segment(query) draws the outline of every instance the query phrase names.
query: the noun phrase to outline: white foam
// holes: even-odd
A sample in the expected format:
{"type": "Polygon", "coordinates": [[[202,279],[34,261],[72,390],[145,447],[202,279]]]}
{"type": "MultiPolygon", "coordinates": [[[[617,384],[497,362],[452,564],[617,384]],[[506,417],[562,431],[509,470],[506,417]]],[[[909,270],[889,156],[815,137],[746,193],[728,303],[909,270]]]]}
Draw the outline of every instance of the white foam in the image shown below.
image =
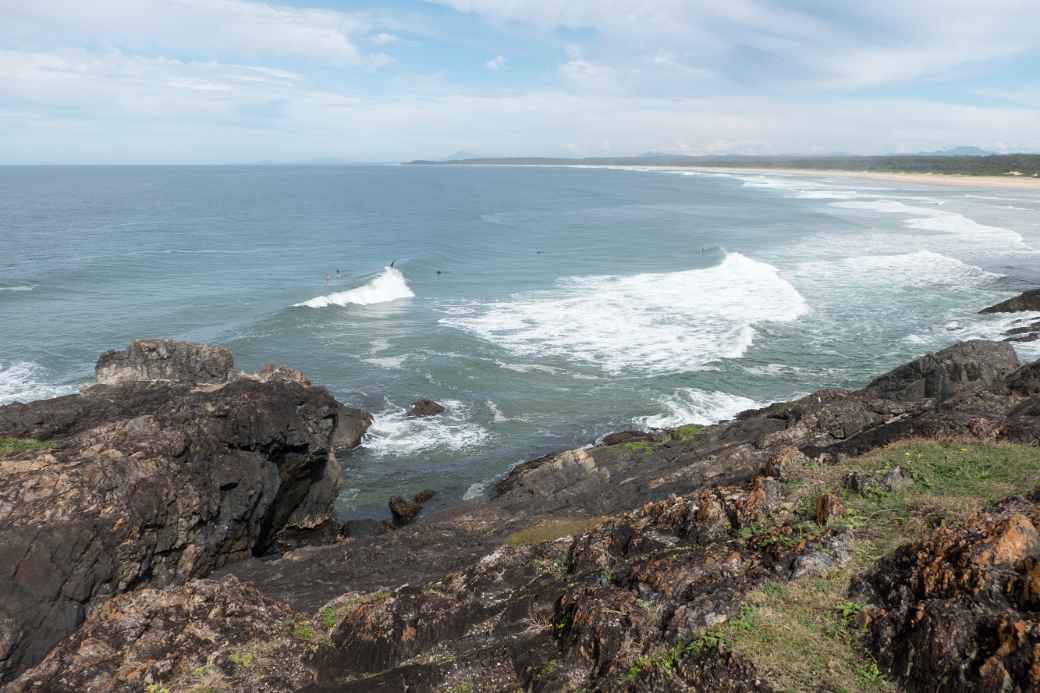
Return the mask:
{"type": "Polygon", "coordinates": [[[362,359],[362,361],[389,370],[397,370],[401,369],[404,362],[409,358],[406,354],[402,356],[362,359]]]}
{"type": "Polygon", "coordinates": [[[21,292],[26,292],[33,291],[35,287],[26,285],[17,285],[13,286],[0,286],[0,291],[21,292]]]}
{"type": "Polygon", "coordinates": [[[500,368],[521,373],[540,372],[550,374],[556,374],[560,373],[560,369],[549,366],[537,364],[509,363],[496,360],[494,363],[500,368]]]}
{"type": "Polygon", "coordinates": [[[48,375],[47,370],[34,362],[0,362],[0,405],[17,401],[25,402],[75,393],[77,388],[71,385],[56,385],[47,383],[48,375]]]}
{"type": "Polygon", "coordinates": [[[680,388],[671,395],[658,400],[663,412],[660,414],[636,418],[636,424],[645,428],[672,428],[686,424],[711,424],[732,418],[739,412],[760,407],[765,405],[748,398],[719,391],[710,392],[693,388],[680,388]]]}
{"type": "Polygon", "coordinates": [[[620,276],[573,277],[558,281],[557,289],[516,295],[509,301],[488,304],[474,315],[442,318],[439,323],[466,331],[521,356],[555,356],[595,365],[610,373],[632,372],[661,373],[701,370],[716,360],[743,356],[754,340],[754,324],[767,321],[792,321],[809,312],[809,306],[793,286],[773,266],[730,252],[718,266],[687,271],[620,276]]]}
{"type": "Polygon", "coordinates": [[[426,417],[407,417],[405,408],[389,402],[385,410],[375,414],[373,424],[366,435],[362,445],[376,455],[409,455],[436,450],[456,451],[479,446],[489,438],[490,434],[486,429],[471,420],[469,408],[461,402],[453,400],[440,400],[447,409],[443,414],[426,417]]]}
{"type": "Polygon", "coordinates": [[[911,217],[903,222],[905,227],[954,236],[960,241],[966,241],[974,245],[981,243],[1002,250],[1013,248],[1025,249],[1029,248],[1020,234],[1010,229],[981,224],[961,214],[937,208],[908,205],[897,200],[887,199],[879,199],[870,201],[856,200],[830,203],[835,207],[849,209],[873,211],[888,214],[899,214],[911,217]]]}
{"type": "Polygon", "coordinates": [[[382,273],[364,285],[350,290],[316,297],[304,302],[295,304],[295,307],[302,307],[319,308],[331,306],[362,305],[370,305],[388,302],[411,297],[415,295],[409,287],[403,274],[398,268],[385,267],[382,273]]]}
{"type": "Polygon", "coordinates": [[[488,481],[483,481],[481,482],[477,482],[470,485],[464,494],[462,500],[466,501],[484,497],[486,494],[486,489],[490,482],[488,481]]]}
{"type": "Polygon", "coordinates": [[[514,419],[505,416],[495,402],[491,400],[487,400],[485,403],[492,415],[494,423],[503,423],[511,421],[514,419]]]}
{"type": "Polygon", "coordinates": [[[847,287],[851,279],[856,287],[869,286],[873,289],[930,288],[941,287],[953,290],[973,289],[988,284],[1002,276],[944,255],[926,250],[890,255],[867,255],[827,261],[802,262],[797,268],[796,283],[800,286],[810,283],[819,284],[833,284],[838,288],[847,287]]]}

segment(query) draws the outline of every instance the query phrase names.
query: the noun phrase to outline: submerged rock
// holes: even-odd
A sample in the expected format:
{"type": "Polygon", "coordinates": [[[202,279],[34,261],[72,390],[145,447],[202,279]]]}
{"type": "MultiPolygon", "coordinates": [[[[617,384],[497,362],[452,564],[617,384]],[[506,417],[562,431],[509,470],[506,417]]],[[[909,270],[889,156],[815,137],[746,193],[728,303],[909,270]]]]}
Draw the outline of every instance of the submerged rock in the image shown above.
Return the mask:
{"type": "Polygon", "coordinates": [[[446,411],[446,407],[439,403],[432,400],[425,399],[421,399],[413,402],[407,412],[407,416],[412,417],[425,417],[438,415],[446,411]]]}
{"type": "Polygon", "coordinates": [[[426,502],[430,500],[435,494],[432,490],[423,490],[418,493],[410,500],[404,498],[400,496],[395,496],[390,499],[388,503],[396,526],[404,526],[413,522],[418,516],[426,502]]]}
{"type": "Polygon", "coordinates": [[[89,612],[114,595],[148,585],[161,587],[203,576],[228,563],[266,552],[285,530],[313,530],[332,520],[332,506],[341,485],[341,470],[331,452],[341,406],[325,390],[304,385],[295,377],[243,377],[199,387],[198,377],[224,378],[231,363],[226,351],[179,343],[136,343],[126,352],[102,355],[97,368],[103,380],[119,384],[91,386],[82,394],[0,408],[0,436],[43,439],[51,446],[0,459],[0,651],[0,681],[39,660],[54,643],[77,627],[89,612]],[[160,381],[138,382],[142,376],[164,376],[160,381]],[[165,380],[183,376],[187,381],[165,380]]]}

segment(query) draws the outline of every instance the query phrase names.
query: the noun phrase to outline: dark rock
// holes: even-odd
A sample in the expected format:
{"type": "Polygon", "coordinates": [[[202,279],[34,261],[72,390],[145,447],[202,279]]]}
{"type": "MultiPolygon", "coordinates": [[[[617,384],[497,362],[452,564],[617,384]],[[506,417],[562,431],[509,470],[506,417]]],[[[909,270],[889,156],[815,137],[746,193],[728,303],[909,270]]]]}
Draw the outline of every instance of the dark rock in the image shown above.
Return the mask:
{"type": "Polygon", "coordinates": [[[442,405],[434,401],[426,399],[421,399],[413,402],[407,412],[407,416],[414,417],[425,417],[437,415],[443,413],[447,409],[442,405]]]}
{"type": "Polygon", "coordinates": [[[1020,366],[1014,348],[1005,343],[975,340],[959,343],[941,351],[923,356],[876,379],[867,386],[866,392],[888,399],[911,400],[934,398],[942,401],[971,386],[991,387],[1002,382],[1012,372],[1020,366]]]}
{"type": "Polygon", "coordinates": [[[933,531],[924,541],[902,547],[886,557],[853,586],[853,597],[873,605],[865,614],[869,630],[868,643],[882,667],[912,690],[964,692],[973,691],[1036,691],[1040,685],[1040,555],[1040,511],[1035,500],[1011,499],[996,511],[981,514],[965,526],[954,529],[944,527],[933,531]]]}
{"type": "Polygon", "coordinates": [[[375,419],[366,410],[342,406],[341,405],[333,440],[334,449],[352,449],[360,445],[364,435],[370,427],[375,419]]]}
{"type": "Polygon", "coordinates": [[[382,535],[389,531],[388,522],[372,519],[363,519],[359,520],[351,520],[344,523],[343,528],[343,532],[344,536],[352,538],[358,538],[382,535]]]}
{"type": "Polygon", "coordinates": [[[1006,380],[1008,386],[1011,391],[1020,395],[1029,397],[1040,395],[1040,361],[1036,361],[1020,368],[1008,376],[1006,380]]]}
{"type": "Polygon", "coordinates": [[[219,580],[196,580],[165,590],[148,588],[117,596],[91,613],[81,628],[55,648],[44,660],[4,689],[10,693],[81,693],[85,691],[104,691],[110,693],[138,693],[144,691],[295,691],[314,680],[316,673],[308,661],[317,644],[302,635],[319,632],[320,626],[279,603],[263,597],[254,587],[229,577],[219,580]]]}
{"type": "Polygon", "coordinates": [[[645,432],[631,430],[612,433],[604,436],[601,442],[602,445],[609,446],[632,442],[637,442],[651,440],[652,436],[645,432]]]}
{"type": "Polygon", "coordinates": [[[980,311],[981,314],[1003,313],[1029,311],[1040,311],[1040,289],[1035,289],[1024,292],[1020,295],[986,308],[980,311]]]}
{"type": "MultiPolygon", "coordinates": [[[[79,395],[0,408],[0,436],[43,438],[53,446],[0,460],[0,642],[7,643],[0,657],[0,679],[5,679],[41,659],[48,649],[109,597],[147,585],[161,587],[204,576],[222,565],[266,552],[285,529],[315,530],[331,520],[332,506],[341,484],[341,471],[330,451],[340,405],[323,389],[307,387],[291,379],[264,380],[246,377],[198,388],[195,383],[145,382],[95,386],[79,395]]],[[[160,368],[167,376],[179,373],[172,365],[197,363],[206,350],[190,350],[178,345],[160,368]]],[[[111,370],[110,376],[118,380],[138,367],[111,370]]],[[[193,377],[211,368],[190,366],[193,377]]],[[[141,367],[153,375],[158,372],[147,364],[141,367]]]]}
{"type": "Polygon", "coordinates": [[[423,490],[418,493],[410,500],[404,498],[400,496],[392,497],[389,502],[389,506],[396,526],[404,526],[410,524],[416,519],[425,503],[431,499],[435,494],[432,490],[423,490]]]}
{"type": "Polygon", "coordinates": [[[99,357],[95,368],[97,384],[112,385],[136,382],[163,381],[185,383],[225,383],[231,378],[233,359],[230,351],[221,347],[168,340],[141,340],[133,343],[124,351],[110,351],[99,357]]]}

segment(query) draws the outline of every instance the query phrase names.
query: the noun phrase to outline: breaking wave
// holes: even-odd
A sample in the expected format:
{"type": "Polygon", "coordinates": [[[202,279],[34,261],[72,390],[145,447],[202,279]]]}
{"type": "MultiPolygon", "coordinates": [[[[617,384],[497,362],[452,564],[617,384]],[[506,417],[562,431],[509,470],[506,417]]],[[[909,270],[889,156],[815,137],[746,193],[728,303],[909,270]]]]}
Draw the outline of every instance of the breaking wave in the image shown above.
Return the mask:
{"type": "Polygon", "coordinates": [[[0,405],[18,401],[25,402],[75,393],[78,388],[72,385],[56,385],[47,383],[48,373],[43,367],[35,363],[23,361],[21,362],[0,362],[0,405]]]}
{"type": "Polygon", "coordinates": [[[636,418],[635,424],[649,429],[662,428],[672,428],[690,423],[706,425],[730,419],[742,411],[766,406],[749,398],[718,391],[709,392],[693,388],[680,388],[670,395],[657,400],[663,410],[660,414],[636,418]]]}
{"type": "Polygon", "coordinates": [[[362,445],[376,455],[410,455],[437,449],[442,450],[456,451],[478,446],[484,443],[490,436],[488,430],[473,421],[469,407],[457,400],[440,400],[447,410],[442,414],[426,417],[408,417],[406,408],[387,402],[387,408],[374,415],[374,421],[362,445]]]}
{"type": "Polygon", "coordinates": [[[365,305],[378,304],[411,297],[415,295],[410,288],[402,272],[396,268],[390,267],[385,267],[382,273],[364,285],[345,291],[319,296],[303,302],[295,304],[295,307],[321,308],[330,306],[365,305]]]}
{"type": "Polygon", "coordinates": [[[753,343],[756,322],[793,321],[810,311],[805,300],[774,266],[729,252],[721,263],[712,267],[678,272],[615,276],[574,277],[558,280],[556,289],[515,295],[511,300],[483,305],[471,315],[454,315],[440,319],[440,323],[463,330],[521,356],[557,356],[597,366],[612,374],[633,371],[655,374],[701,370],[716,360],[741,357],[753,343]]]}

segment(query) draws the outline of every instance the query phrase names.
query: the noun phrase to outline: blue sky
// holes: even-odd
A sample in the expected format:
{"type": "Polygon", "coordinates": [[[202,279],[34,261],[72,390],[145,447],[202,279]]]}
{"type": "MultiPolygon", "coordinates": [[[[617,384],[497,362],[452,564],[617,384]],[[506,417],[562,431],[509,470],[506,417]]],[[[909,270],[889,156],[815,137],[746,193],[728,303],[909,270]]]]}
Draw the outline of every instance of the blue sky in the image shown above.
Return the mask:
{"type": "Polygon", "coordinates": [[[389,2],[205,0],[0,0],[0,163],[210,163],[331,159],[379,161],[442,157],[459,150],[485,155],[628,155],[650,150],[689,153],[874,153],[927,150],[969,144],[1001,151],[1040,151],[1040,3],[1035,0],[787,0],[394,0],[389,2]]]}

